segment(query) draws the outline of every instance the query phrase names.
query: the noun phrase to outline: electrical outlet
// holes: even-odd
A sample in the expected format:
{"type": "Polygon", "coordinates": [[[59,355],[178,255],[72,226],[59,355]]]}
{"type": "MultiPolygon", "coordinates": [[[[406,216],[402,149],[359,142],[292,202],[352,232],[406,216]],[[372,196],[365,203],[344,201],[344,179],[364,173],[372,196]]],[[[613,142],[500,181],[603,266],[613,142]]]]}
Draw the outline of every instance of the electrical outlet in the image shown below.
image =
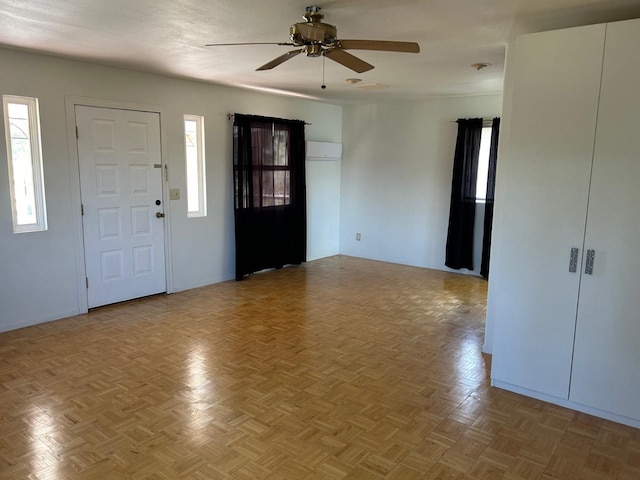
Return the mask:
{"type": "Polygon", "coordinates": [[[176,188],[172,188],[174,189],[170,189],[169,193],[170,197],[170,200],[179,200],[180,198],[180,189],[176,188]]]}
{"type": "Polygon", "coordinates": [[[361,239],[361,235],[360,233],[356,233],[356,241],[360,241],[361,239]]]}

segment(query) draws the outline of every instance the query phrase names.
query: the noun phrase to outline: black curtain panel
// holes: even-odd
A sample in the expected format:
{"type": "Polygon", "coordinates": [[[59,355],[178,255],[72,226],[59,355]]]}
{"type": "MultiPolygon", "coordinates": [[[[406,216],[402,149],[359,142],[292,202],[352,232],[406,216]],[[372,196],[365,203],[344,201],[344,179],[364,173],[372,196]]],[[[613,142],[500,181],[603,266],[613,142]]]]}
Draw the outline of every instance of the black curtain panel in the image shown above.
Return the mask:
{"type": "Polygon", "coordinates": [[[234,206],[236,257],[236,280],[241,280],[247,275],[265,269],[306,262],[306,196],[305,173],[305,134],[303,121],[235,114],[233,130],[233,164],[235,199],[234,206]]]}
{"type": "Polygon", "coordinates": [[[481,268],[480,273],[484,278],[488,278],[489,274],[490,253],[495,191],[495,186],[498,146],[499,140],[500,118],[494,118],[492,124],[492,128],[490,149],[488,167],[487,184],[485,210],[482,255],[481,268]]]}
{"type": "Polygon", "coordinates": [[[454,269],[466,268],[473,271],[473,240],[478,162],[483,122],[482,118],[458,119],[458,132],[454,160],[452,187],[445,265],[454,269]]]}

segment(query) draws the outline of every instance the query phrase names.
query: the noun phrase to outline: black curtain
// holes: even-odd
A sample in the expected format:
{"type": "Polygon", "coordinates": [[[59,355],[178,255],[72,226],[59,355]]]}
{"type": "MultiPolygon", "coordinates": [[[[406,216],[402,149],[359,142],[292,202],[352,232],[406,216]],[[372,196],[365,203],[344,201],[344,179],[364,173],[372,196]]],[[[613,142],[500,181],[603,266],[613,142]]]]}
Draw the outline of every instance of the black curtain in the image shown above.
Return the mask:
{"type": "Polygon", "coordinates": [[[306,197],[305,174],[305,134],[303,121],[235,114],[233,130],[233,168],[235,193],[234,206],[236,257],[236,280],[240,280],[247,275],[268,268],[279,268],[291,264],[299,264],[306,261],[306,197]]]}
{"type": "Polygon", "coordinates": [[[488,278],[489,272],[491,237],[493,216],[495,192],[495,185],[498,147],[499,138],[500,118],[494,118],[492,124],[492,129],[488,168],[486,196],[483,241],[481,269],[480,272],[484,278],[488,278]]]}
{"type": "Polygon", "coordinates": [[[483,122],[482,118],[458,119],[458,132],[454,160],[452,187],[445,265],[454,269],[466,268],[473,271],[473,235],[475,215],[476,189],[478,162],[483,122]]]}

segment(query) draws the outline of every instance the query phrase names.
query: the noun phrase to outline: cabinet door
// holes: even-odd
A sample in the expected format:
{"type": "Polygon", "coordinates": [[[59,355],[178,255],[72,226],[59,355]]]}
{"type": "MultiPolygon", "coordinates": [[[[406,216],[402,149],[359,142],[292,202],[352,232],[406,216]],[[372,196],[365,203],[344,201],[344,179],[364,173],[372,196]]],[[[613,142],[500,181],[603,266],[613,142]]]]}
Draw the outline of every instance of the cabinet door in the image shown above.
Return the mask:
{"type": "Polygon", "coordinates": [[[583,275],[580,294],[570,399],[576,402],[640,420],[640,281],[638,277],[640,267],[640,124],[640,20],[608,24],[607,29],[602,84],[585,246],[595,251],[593,275],[583,275]]]}
{"type": "Polygon", "coordinates": [[[508,140],[499,160],[497,210],[500,214],[493,230],[501,238],[492,252],[492,271],[490,280],[492,320],[495,324],[492,370],[493,384],[507,388],[511,385],[566,399],[568,394],[580,273],[569,273],[571,247],[582,249],[597,110],[605,26],[597,25],[523,36],[517,40],[515,54],[514,85],[508,140]]]}

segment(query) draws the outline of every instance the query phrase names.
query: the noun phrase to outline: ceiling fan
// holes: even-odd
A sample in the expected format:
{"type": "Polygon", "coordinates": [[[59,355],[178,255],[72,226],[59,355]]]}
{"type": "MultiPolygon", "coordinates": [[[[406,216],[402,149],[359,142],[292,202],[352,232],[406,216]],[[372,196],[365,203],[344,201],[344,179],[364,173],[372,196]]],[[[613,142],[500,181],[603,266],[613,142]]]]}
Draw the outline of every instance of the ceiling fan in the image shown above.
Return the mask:
{"type": "Polygon", "coordinates": [[[345,51],[348,50],[372,50],[411,53],[419,53],[420,49],[418,43],[412,42],[372,40],[342,40],[337,38],[337,30],[335,26],[321,22],[324,16],[320,12],[321,8],[317,6],[308,6],[302,18],[306,21],[293,24],[290,28],[289,42],[263,42],[216,44],[208,44],[205,46],[250,45],[276,45],[300,47],[284,54],[257,68],[256,71],[269,70],[302,53],[309,57],[317,57],[322,56],[330,59],[358,73],[362,73],[374,68],[374,66],[345,51]]]}

